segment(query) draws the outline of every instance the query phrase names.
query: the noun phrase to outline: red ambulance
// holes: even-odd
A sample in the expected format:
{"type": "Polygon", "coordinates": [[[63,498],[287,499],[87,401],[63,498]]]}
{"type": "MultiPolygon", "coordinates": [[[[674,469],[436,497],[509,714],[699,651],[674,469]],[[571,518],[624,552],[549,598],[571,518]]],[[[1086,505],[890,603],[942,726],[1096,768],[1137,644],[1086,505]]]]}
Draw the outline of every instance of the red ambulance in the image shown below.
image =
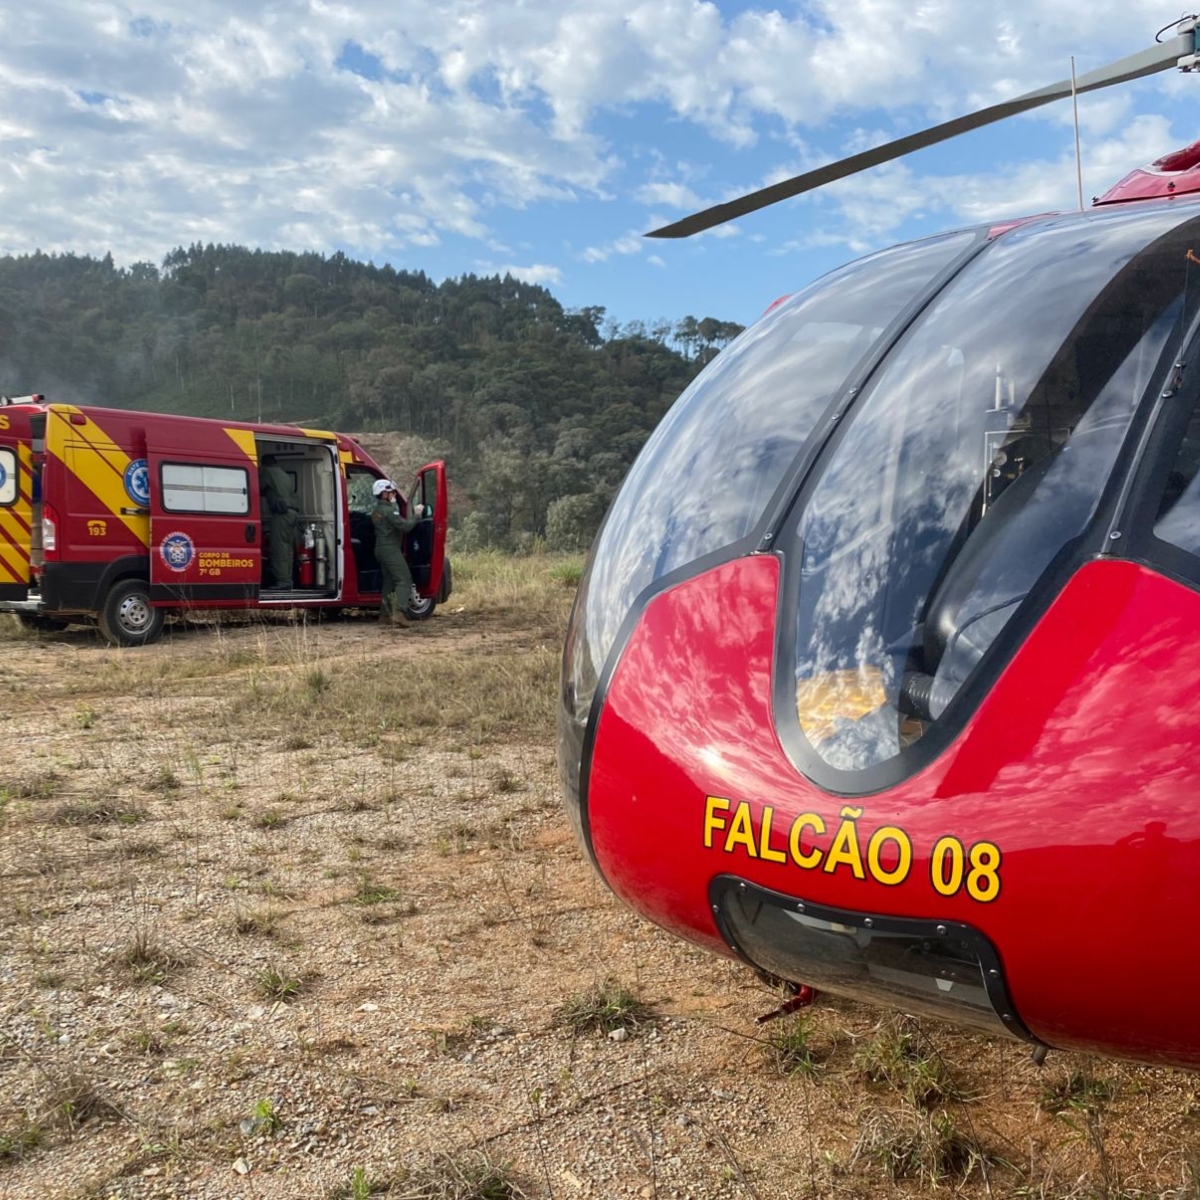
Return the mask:
{"type": "MultiPolygon", "coordinates": [[[[354,440],[341,434],[296,426],[257,424],[53,403],[31,396],[0,400],[0,611],[14,612],[25,624],[54,630],[74,621],[95,622],[110,643],[135,647],[159,637],[167,614],[196,609],[310,609],[327,611],[381,605],[381,571],[374,556],[373,483],[386,474],[354,440]],[[291,484],[297,534],[293,579],[265,587],[264,521],[272,519],[260,496],[260,466],[282,468],[291,484]]],[[[422,467],[405,503],[425,505],[425,515],[406,541],[415,587],[408,615],[423,620],[451,593],[451,567],[445,555],[447,496],[444,462],[422,467]]]]}

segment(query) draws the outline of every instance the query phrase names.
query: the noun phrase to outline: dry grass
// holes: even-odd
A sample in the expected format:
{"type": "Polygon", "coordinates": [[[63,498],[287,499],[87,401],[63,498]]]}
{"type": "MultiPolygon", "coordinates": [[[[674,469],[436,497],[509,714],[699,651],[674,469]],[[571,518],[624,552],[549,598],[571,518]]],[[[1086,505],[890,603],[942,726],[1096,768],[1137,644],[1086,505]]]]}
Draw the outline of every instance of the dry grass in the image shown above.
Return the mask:
{"type": "Polygon", "coordinates": [[[552,746],[560,641],[580,561],[482,556],[455,560],[455,596],[428,624],[395,634],[371,623],[204,618],[145,651],[113,651],[82,630],[32,637],[11,632],[5,666],[7,733],[0,764],[0,1194],[18,1196],[228,1195],[453,1198],[694,1195],[729,1200],[944,1193],[974,1197],[1197,1197],[1200,1097],[1192,1077],[1055,1055],[1039,1072],[1023,1047],[830,1000],[763,1029],[753,1019],[777,1003],[745,969],[672,940],[620,907],[581,859],[559,807],[552,746]]]}

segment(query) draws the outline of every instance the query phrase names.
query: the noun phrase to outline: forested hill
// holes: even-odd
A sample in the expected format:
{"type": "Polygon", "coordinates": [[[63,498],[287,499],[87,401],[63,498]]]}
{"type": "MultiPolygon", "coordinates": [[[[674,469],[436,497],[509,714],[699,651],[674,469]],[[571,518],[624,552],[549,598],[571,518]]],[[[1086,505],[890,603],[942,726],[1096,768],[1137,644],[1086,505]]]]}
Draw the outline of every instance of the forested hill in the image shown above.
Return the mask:
{"type": "Polygon", "coordinates": [[[656,422],[698,371],[741,327],[711,318],[613,325],[600,307],[568,312],[547,289],[506,278],[468,276],[435,284],[425,275],[357,262],[345,257],[195,245],[169,253],[160,268],[144,262],[122,269],[106,258],[39,254],[0,258],[0,395],[39,392],[57,400],[257,421],[297,421],[350,431],[396,431],[417,436],[448,459],[456,490],[460,541],[513,547],[541,534],[563,548],[588,539],[619,481],[656,422]]]}

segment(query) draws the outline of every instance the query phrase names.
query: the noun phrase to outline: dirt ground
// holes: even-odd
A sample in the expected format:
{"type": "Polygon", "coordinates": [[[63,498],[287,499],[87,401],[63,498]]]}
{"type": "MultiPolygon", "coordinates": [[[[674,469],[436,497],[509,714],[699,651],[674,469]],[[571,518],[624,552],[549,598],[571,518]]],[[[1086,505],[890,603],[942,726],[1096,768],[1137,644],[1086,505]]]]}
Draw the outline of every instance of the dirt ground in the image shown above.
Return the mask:
{"type": "MultiPolygon", "coordinates": [[[[494,616],[453,602],[422,627],[395,633],[364,619],[317,626],[281,621],[183,628],[145,650],[114,651],[85,630],[0,640],[0,679],[6,692],[0,774],[0,1197],[290,1197],[449,1196],[772,1198],[959,1192],[974,1196],[1197,1196],[1200,1108],[1193,1076],[1056,1055],[1038,1069],[1024,1048],[822,997],[811,1013],[755,1025],[780,1000],[743,968],[673,941],[620,906],[583,862],[559,805],[550,718],[558,622],[494,616]]],[[[1114,1004],[1131,981],[1111,979],[1114,1004]]]]}

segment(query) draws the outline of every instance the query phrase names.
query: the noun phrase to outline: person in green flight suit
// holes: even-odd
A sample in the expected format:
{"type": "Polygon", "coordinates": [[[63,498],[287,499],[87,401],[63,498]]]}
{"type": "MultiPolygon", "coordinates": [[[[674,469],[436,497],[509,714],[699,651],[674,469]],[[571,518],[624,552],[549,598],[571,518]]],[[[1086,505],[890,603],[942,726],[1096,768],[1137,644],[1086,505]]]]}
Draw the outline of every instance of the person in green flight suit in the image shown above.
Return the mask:
{"type": "Polygon", "coordinates": [[[423,505],[414,506],[411,517],[402,517],[396,506],[398,490],[392,480],[380,479],[373,484],[373,493],[376,499],[371,518],[375,531],[375,556],[382,570],[382,603],[380,614],[380,622],[402,625],[408,625],[407,609],[413,588],[412,576],[402,549],[404,536],[413,529],[424,514],[423,505]]]}
{"type": "Polygon", "coordinates": [[[262,516],[267,544],[271,579],[267,586],[275,588],[291,588],[293,583],[293,566],[299,510],[295,502],[296,490],[293,475],[266,459],[260,471],[260,484],[262,516]]]}

